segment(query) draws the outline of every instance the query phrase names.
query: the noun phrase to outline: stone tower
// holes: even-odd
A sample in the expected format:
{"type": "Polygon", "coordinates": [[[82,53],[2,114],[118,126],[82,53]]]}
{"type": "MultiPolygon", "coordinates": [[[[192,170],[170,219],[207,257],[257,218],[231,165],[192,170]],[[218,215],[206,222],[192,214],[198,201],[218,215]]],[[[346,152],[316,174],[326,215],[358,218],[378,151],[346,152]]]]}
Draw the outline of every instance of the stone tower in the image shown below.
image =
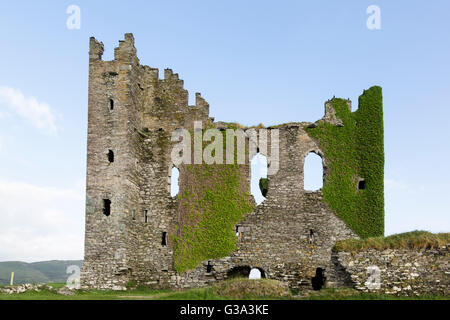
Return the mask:
{"type": "Polygon", "coordinates": [[[183,87],[183,81],[169,69],[164,70],[164,79],[159,79],[157,69],[141,66],[137,57],[132,34],[127,34],[114,51],[114,61],[102,61],[103,44],[91,37],[89,56],[89,93],[86,208],[85,260],[83,268],[83,282],[92,287],[107,288],[122,286],[135,277],[151,275],[157,271],[160,282],[159,273],[167,274],[173,262],[170,246],[162,246],[162,237],[167,235],[171,224],[176,215],[174,200],[170,196],[169,180],[172,167],[170,159],[170,134],[175,128],[191,126],[192,119],[208,121],[209,106],[200,95],[196,95],[196,106],[188,106],[188,93],[183,87]]]}

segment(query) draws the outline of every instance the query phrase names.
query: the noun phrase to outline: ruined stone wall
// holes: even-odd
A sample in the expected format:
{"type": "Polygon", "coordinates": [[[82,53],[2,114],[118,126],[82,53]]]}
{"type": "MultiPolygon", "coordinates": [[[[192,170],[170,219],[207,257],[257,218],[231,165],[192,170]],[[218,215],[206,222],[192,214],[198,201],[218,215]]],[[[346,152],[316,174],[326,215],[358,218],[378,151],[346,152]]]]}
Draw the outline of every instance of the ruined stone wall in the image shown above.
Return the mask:
{"type": "MultiPolygon", "coordinates": [[[[269,182],[266,200],[237,225],[238,249],[228,257],[209,261],[213,271],[206,273],[208,261],[204,261],[197,269],[189,273],[187,277],[181,279],[181,286],[188,287],[209,284],[218,280],[226,279],[233,268],[240,267],[258,268],[269,278],[288,282],[292,288],[311,287],[311,280],[315,275],[317,267],[324,270],[328,286],[336,286],[342,284],[343,280],[336,275],[331,259],[331,249],[337,240],[347,239],[356,236],[347,225],[335,216],[324,203],[321,191],[312,192],[304,190],[303,183],[304,161],[309,152],[322,153],[316,144],[305,132],[303,127],[308,124],[288,124],[278,128],[280,145],[279,152],[279,169],[274,175],[268,175],[269,182]],[[310,243],[309,235],[312,230],[314,234],[314,242],[310,243]]],[[[267,150],[271,150],[270,143],[267,150]]],[[[270,151],[267,155],[270,160],[270,151]]]]}
{"type": "Polygon", "coordinates": [[[450,295],[450,271],[449,244],[440,248],[434,249],[387,249],[382,251],[374,249],[368,249],[358,252],[349,252],[343,251],[334,253],[337,262],[337,266],[347,273],[347,277],[351,280],[351,285],[358,290],[365,292],[372,292],[411,296],[418,295],[425,295],[434,294],[446,296],[450,295]]]}

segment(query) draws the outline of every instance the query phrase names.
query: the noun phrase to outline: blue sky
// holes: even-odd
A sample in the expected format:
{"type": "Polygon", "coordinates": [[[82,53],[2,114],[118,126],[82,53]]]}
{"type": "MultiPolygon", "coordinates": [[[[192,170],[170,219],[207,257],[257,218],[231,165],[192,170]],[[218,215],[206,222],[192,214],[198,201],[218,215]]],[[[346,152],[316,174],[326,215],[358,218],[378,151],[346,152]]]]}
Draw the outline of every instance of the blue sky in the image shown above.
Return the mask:
{"type": "Polygon", "coordinates": [[[104,60],[112,59],[114,48],[127,32],[134,33],[140,63],[159,68],[171,67],[183,79],[193,101],[195,92],[201,92],[210,104],[210,115],[221,121],[236,121],[248,125],[261,123],[268,125],[294,121],[315,121],[323,116],[323,103],[334,95],[353,100],[353,109],[357,109],[357,98],[365,88],[375,85],[383,86],[386,164],[385,168],[386,234],[421,229],[437,232],[450,231],[448,192],[449,128],[450,58],[450,2],[443,1],[204,1],[16,1],[0,2],[0,69],[0,260],[79,259],[83,254],[85,165],[86,161],[88,51],[89,36],[94,36],[105,44],[104,60]],[[381,12],[381,30],[369,30],[366,26],[368,5],[379,5],[381,12]],[[74,4],[81,8],[81,29],[69,30],[66,25],[68,6],[74,4]]]}

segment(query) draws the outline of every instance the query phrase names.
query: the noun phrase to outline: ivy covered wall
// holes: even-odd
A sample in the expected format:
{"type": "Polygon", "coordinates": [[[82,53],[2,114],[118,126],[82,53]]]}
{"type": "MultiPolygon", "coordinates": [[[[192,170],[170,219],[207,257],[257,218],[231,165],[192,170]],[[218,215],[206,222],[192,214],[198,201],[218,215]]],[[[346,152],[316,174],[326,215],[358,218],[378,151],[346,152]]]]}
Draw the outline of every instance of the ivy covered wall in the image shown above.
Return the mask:
{"type": "MultiPolygon", "coordinates": [[[[249,193],[248,165],[236,164],[237,144],[235,140],[235,159],[234,164],[199,164],[181,165],[180,170],[180,186],[178,216],[178,225],[171,236],[174,244],[174,267],[179,273],[194,268],[202,261],[227,256],[237,249],[237,239],[235,229],[236,224],[244,219],[246,215],[254,209],[254,204],[249,193]]],[[[222,131],[224,143],[226,140],[225,131],[222,131]]],[[[223,154],[225,157],[226,142],[223,146],[223,154]]],[[[232,124],[227,128],[236,129],[232,124]]],[[[209,143],[203,142],[203,148],[209,143]]],[[[213,128],[209,123],[208,127],[213,128]]]]}
{"type": "Polygon", "coordinates": [[[317,139],[326,159],[328,169],[325,183],[323,189],[324,199],[337,216],[344,220],[354,232],[363,238],[384,235],[384,148],[382,90],[380,86],[374,86],[364,92],[359,98],[359,108],[354,113],[349,109],[348,100],[333,98],[331,103],[337,117],[342,121],[342,125],[337,125],[327,122],[318,122],[316,127],[307,128],[308,135],[317,139]]]}

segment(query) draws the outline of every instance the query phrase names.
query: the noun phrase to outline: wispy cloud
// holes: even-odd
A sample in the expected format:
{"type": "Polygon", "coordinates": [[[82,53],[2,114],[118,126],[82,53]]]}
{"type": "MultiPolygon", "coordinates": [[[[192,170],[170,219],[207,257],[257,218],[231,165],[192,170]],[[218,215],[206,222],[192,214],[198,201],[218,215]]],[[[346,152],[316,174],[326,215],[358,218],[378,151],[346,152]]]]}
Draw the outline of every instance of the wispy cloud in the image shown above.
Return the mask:
{"type": "Polygon", "coordinates": [[[19,90],[14,88],[4,86],[0,86],[0,106],[4,105],[10,109],[13,112],[35,127],[47,133],[57,134],[57,128],[55,123],[56,117],[47,103],[38,101],[35,97],[25,97],[23,93],[19,90]]]}
{"type": "Polygon", "coordinates": [[[35,261],[57,259],[82,259],[83,245],[84,219],[84,189],[82,181],[77,183],[73,188],[58,188],[34,185],[29,183],[10,181],[0,179],[0,260],[10,260],[35,261]]]}

